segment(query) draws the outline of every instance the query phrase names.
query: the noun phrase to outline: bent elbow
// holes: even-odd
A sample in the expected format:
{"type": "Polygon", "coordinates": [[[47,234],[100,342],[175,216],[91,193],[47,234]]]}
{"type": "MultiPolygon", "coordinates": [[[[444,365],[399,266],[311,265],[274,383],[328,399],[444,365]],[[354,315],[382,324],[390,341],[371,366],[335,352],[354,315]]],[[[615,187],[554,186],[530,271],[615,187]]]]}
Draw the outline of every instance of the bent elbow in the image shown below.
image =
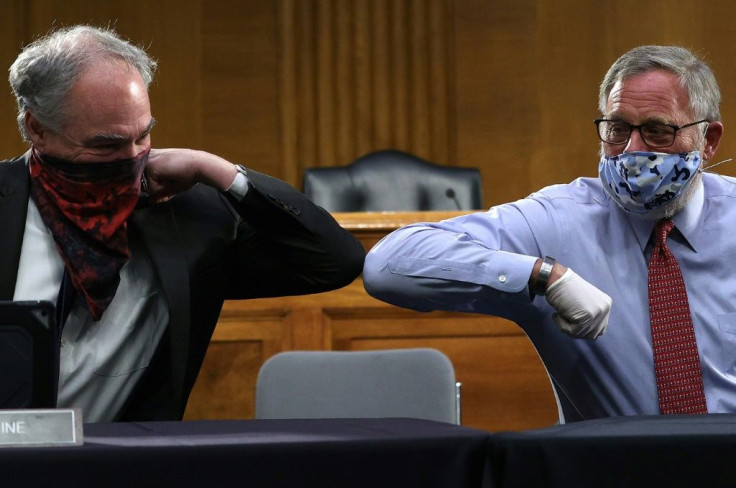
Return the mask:
{"type": "Polygon", "coordinates": [[[363,275],[363,284],[366,292],[371,296],[378,299],[392,304],[391,298],[396,296],[392,289],[392,274],[388,268],[388,263],[378,254],[369,252],[365,258],[362,271],[363,275]]]}
{"type": "Polygon", "coordinates": [[[340,274],[336,280],[342,282],[341,287],[346,286],[353,282],[355,279],[359,277],[363,270],[365,256],[365,252],[361,245],[359,253],[358,251],[344,257],[343,265],[340,269],[340,274]]]}

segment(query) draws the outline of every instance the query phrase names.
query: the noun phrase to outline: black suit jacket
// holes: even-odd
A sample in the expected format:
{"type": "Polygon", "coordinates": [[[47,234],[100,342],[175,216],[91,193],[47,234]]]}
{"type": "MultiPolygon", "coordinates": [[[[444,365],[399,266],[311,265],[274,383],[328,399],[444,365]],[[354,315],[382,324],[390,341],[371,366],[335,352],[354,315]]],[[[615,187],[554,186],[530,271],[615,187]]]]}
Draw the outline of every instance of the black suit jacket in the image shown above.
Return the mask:
{"type": "MultiPolygon", "coordinates": [[[[165,203],[139,206],[128,220],[132,252],[148,252],[168,302],[170,318],[166,332],[143,377],[125,406],[119,420],[178,420],[182,418],[189,395],[197,376],[224,300],[316,293],[346,286],[361,273],[364,254],[364,248],[349,232],[341,228],[329,214],[286,183],[249,169],[249,190],[242,202],[236,202],[211,187],[198,185],[165,203]]],[[[0,162],[0,220],[3,229],[0,241],[0,300],[11,300],[15,289],[30,188],[27,154],[18,158],[0,162]]]]}

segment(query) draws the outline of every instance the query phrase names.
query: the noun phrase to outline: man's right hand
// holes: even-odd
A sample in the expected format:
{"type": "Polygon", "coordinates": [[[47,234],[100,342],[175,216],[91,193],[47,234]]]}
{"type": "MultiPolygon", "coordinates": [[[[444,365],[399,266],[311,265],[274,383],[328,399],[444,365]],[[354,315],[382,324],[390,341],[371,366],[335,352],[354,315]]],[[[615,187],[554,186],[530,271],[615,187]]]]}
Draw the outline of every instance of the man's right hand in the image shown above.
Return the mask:
{"type": "Polygon", "coordinates": [[[605,293],[583,279],[578,275],[568,268],[563,275],[548,286],[545,295],[548,303],[558,312],[552,317],[558,328],[563,332],[577,338],[594,339],[603,334],[607,326],[612,303],[612,299],[605,293]]]}
{"type": "Polygon", "coordinates": [[[145,176],[149,197],[156,202],[165,201],[178,193],[186,190],[197,183],[202,183],[222,191],[226,190],[233,181],[237,172],[234,165],[221,157],[207,152],[188,149],[152,149],[145,170],[145,176]]]}

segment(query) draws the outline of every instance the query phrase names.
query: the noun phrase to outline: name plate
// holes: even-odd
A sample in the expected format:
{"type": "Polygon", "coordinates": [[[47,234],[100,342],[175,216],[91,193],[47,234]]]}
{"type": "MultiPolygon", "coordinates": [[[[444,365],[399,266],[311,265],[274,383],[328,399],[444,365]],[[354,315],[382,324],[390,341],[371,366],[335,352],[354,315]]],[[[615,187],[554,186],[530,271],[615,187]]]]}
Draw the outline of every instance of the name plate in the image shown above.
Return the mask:
{"type": "Polygon", "coordinates": [[[26,410],[0,410],[0,447],[70,446],[83,444],[82,412],[78,409],[28,409],[26,410]]]}

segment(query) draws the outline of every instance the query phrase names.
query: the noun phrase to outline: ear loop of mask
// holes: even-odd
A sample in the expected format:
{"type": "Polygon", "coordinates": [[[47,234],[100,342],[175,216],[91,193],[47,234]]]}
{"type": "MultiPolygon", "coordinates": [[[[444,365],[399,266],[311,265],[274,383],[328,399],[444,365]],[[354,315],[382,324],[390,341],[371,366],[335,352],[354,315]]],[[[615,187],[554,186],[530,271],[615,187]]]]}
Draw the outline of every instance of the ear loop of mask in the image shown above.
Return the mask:
{"type": "Polygon", "coordinates": [[[703,166],[699,171],[700,172],[705,172],[710,169],[733,160],[733,158],[730,158],[711,164],[707,166],[703,166]]]}

